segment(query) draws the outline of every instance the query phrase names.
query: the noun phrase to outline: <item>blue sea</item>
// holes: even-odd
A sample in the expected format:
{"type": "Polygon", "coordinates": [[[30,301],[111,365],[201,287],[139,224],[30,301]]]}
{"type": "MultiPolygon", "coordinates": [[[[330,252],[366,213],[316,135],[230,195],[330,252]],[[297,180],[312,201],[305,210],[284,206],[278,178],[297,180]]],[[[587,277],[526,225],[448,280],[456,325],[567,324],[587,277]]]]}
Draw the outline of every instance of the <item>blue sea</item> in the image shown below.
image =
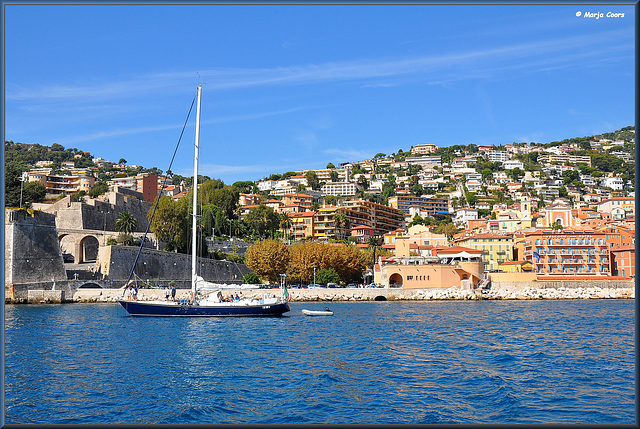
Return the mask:
{"type": "Polygon", "coordinates": [[[326,303],[291,303],[292,311],[280,318],[137,318],[128,316],[118,304],[5,305],[5,424],[90,424],[113,423],[138,424],[447,424],[520,423],[635,424],[635,300],[542,300],[538,301],[459,301],[330,303],[334,317],[306,317],[301,309],[325,309],[326,303]]]}

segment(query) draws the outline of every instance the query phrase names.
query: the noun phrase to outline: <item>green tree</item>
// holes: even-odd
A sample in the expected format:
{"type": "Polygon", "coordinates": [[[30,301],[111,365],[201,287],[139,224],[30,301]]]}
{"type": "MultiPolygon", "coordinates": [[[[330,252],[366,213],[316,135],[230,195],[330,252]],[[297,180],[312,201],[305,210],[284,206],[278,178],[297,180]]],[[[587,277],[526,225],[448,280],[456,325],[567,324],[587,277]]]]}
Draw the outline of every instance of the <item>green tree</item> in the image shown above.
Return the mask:
{"type": "Polygon", "coordinates": [[[350,228],[350,221],[345,214],[341,213],[336,213],[333,218],[334,224],[336,231],[336,235],[339,240],[345,239],[346,230],[350,228]]]}
{"type": "Polygon", "coordinates": [[[365,176],[364,175],[360,175],[357,180],[357,184],[364,190],[366,191],[369,187],[369,182],[365,176]]]}
{"type": "Polygon", "coordinates": [[[202,215],[201,219],[203,232],[207,237],[210,233],[212,236],[221,236],[226,232],[228,232],[229,226],[229,220],[221,209],[215,205],[211,204],[202,207],[202,215]]]}
{"type": "Polygon", "coordinates": [[[510,171],[510,176],[514,182],[516,182],[520,181],[521,178],[524,177],[524,172],[519,168],[517,167],[515,168],[507,171],[510,171]]]}
{"type": "MultiPolygon", "coordinates": [[[[156,235],[157,239],[166,243],[166,250],[174,250],[181,253],[186,253],[188,250],[188,240],[191,228],[189,213],[189,202],[188,198],[180,198],[177,202],[168,196],[162,195],[158,204],[157,209],[150,226],[150,230],[156,235]]],[[[152,209],[150,209],[147,216],[151,220],[152,209]]]]}
{"type": "Polygon", "coordinates": [[[458,229],[453,223],[449,222],[447,223],[442,223],[435,228],[434,232],[438,234],[443,234],[448,238],[446,239],[451,240],[454,234],[458,233],[458,229]]]}
{"type": "Polygon", "coordinates": [[[266,235],[269,231],[273,237],[280,224],[280,218],[276,212],[271,208],[262,204],[250,210],[248,214],[244,217],[244,222],[249,228],[253,230],[254,234],[262,240],[266,235]]]}
{"type": "Polygon", "coordinates": [[[245,275],[244,276],[242,282],[244,284],[260,284],[262,283],[259,276],[257,274],[253,273],[249,273],[245,275]]]}
{"type": "Polygon", "coordinates": [[[46,189],[45,185],[38,181],[33,182],[25,182],[23,186],[23,207],[30,207],[32,203],[37,202],[43,201],[46,195],[46,189]]]}
{"type": "Polygon", "coordinates": [[[94,183],[94,184],[91,188],[88,194],[91,198],[95,198],[100,195],[105,194],[109,189],[108,184],[105,182],[101,181],[94,183]]]}
{"type": "Polygon", "coordinates": [[[118,164],[126,164],[127,162],[127,160],[123,158],[120,158],[118,162],[118,164]]]}
{"type": "Polygon", "coordinates": [[[319,284],[337,283],[340,282],[340,278],[336,271],[332,268],[323,268],[318,271],[316,277],[316,282],[319,284]]]}
{"type": "MultiPolygon", "coordinates": [[[[226,186],[220,179],[211,179],[205,181],[202,185],[198,195],[202,205],[214,205],[220,208],[228,220],[234,217],[238,202],[239,196],[239,192],[237,188],[233,186],[226,186]]],[[[192,198],[190,193],[188,198],[192,198]]]]}
{"type": "Polygon", "coordinates": [[[308,171],[305,175],[305,177],[307,181],[308,186],[309,186],[314,190],[319,190],[320,188],[320,184],[319,180],[315,171],[308,171]]]}
{"type": "Polygon", "coordinates": [[[132,216],[129,212],[125,211],[119,213],[117,221],[116,219],[115,226],[116,230],[128,234],[132,233],[137,227],[138,222],[136,218],[132,216]]]}
{"type": "Polygon", "coordinates": [[[336,168],[334,164],[330,162],[330,163],[327,164],[326,169],[334,169],[336,168]]]}
{"type": "Polygon", "coordinates": [[[330,173],[330,181],[333,182],[338,182],[339,178],[339,177],[338,173],[334,170],[333,169],[330,173]]]}

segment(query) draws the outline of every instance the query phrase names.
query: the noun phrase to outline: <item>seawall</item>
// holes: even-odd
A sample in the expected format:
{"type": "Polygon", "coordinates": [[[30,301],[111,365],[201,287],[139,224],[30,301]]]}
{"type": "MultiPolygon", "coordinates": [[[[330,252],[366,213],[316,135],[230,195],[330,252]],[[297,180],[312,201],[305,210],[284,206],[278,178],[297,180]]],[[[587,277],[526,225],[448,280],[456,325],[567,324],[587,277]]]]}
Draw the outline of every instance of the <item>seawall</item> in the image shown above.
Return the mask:
{"type": "MultiPolygon", "coordinates": [[[[583,287],[537,288],[523,287],[515,288],[503,287],[486,291],[461,289],[456,287],[446,288],[414,289],[389,289],[383,288],[293,289],[289,290],[291,302],[384,301],[437,300],[522,300],[545,299],[635,299],[635,287],[610,288],[605,285],[584,285],[583,287]]],[[[63,291],[29,291],[27,300],[8,300],[9,303],[88,302],[114,302],[126,295],[123,289],[79,289],[71,296],[65,296],[63,291]],[[63,301],[59,300],[61,292],[63,301]]],[[[224,297],[236,293],[245,297],[258,297],[281,296],[281,289],[254,289],[230,288],[223,291],[224,297]]],[[[139,289],[138,299],[142,301],[165,299],[166,290],[161,289],[139,289]]],[[[176,299],[186,299],[190,297],[190,290],[178,289],[176,299]]]]}

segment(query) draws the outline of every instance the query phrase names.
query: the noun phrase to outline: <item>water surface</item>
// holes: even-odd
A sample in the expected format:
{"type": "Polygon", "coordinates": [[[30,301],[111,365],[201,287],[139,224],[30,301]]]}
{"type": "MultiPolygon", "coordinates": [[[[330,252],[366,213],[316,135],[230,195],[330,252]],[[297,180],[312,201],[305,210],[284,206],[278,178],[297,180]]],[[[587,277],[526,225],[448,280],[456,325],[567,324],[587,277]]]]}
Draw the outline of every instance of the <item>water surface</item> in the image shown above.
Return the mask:
{"type": "Polygon", "coordinates": [[[327,303],[291,303],[292,311],[281,318],[130,318],[118,304],[12,305],[5,306],[5,423],[138,423],[142,424],[213,423],[436,424],[459,423],[634,423],[635,419],[635,302],[631,300],[556,300],[552,301],[472,301],[331,303],[333,317],[306,317],[300,309],[323,309],[327,303]]]}

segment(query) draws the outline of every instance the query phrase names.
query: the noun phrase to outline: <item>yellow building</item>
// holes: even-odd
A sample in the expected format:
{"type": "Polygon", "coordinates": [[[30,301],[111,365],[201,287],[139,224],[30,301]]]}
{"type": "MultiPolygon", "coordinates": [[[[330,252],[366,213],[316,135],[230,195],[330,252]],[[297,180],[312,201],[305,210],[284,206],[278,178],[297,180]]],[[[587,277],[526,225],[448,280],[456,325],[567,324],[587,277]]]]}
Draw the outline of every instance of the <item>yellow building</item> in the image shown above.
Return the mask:
{"type": "Polygon", "coordinates": [[[435,152],[438,148],[438,146],[434,144],[419,144],[414,146],[411,150],[412,155],[413,154],[426,154],[435,152]]]}
{"type": "Polygon", "coordinates": [[[314,230],[314,218],[315,212],[311,211],[305,212],[293,212],[288,214],[290,223],[287,234],[293,237],[293,239],[297,241],[305,239],[313,238],[314,230]]]}
{"type": "Polygon", "coordinates": [[[499,234],[488,233],[484,234],[477,234],[460,238],[455,240],[455,244],[473,249],[482,251],[482,257],[484,264],[485,271],[496,271],[501,263],[513,260],[513,250],[514,242],[512,234],[499,234]]]}
{"type": "Polygon", "coordinates": [[[334,222],[334,217],[338,210],[338,206],[325,205],[317,210],[314,215],[313,226],[313,238],[322,241],[328,241],[331,239],[336,237],[336,230],[334,222]]]}

